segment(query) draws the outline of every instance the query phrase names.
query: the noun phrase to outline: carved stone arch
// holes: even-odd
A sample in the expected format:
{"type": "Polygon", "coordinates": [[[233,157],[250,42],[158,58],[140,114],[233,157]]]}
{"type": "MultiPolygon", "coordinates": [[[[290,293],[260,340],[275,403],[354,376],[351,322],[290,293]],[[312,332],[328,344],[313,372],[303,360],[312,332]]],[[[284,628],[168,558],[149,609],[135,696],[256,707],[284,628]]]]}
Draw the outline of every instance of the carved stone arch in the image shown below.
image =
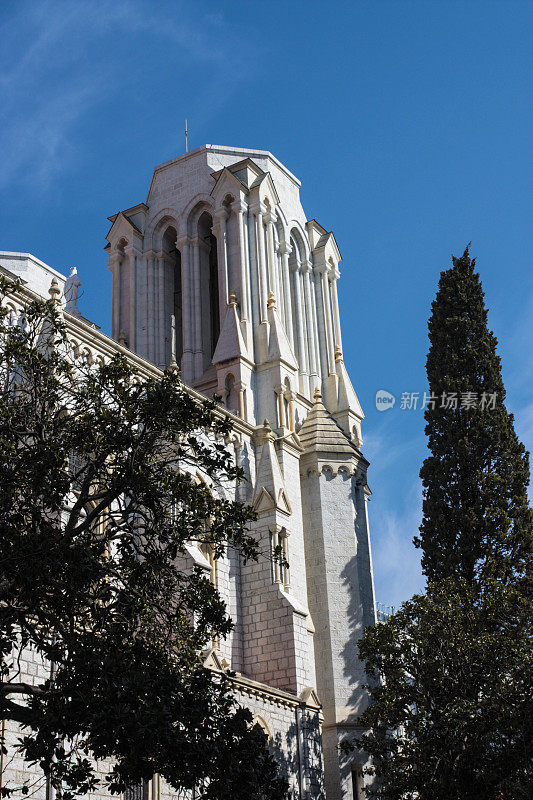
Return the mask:
{"type": "Polygon", "coordinates": [[[202,485],[212,493],[213,493],[213,485],[209,483],[206,477],[198,470],[193,475],[191,472],[191,476],[196,485],[202,485]]]}
{"type": "Polygon", "coordinates": [[[19,313],[15,305],[10,302],[6,302],[5,306],[7,313],[6,317],[9,325],[14,326],[19,318],[19,313]]]}
{"type": "Polygon", "coordinates": [[[280,204],[278,204],[275,209],[276,216],[279,218],[277,223],[280,233],[284,235],[285,231],[289,231],[289,223],[287,218],[280,204]]]}
{"type": "Polygon", "coordinates": [[[289,239],[290,247],[291,245],[290,262],[300,262],[302,259],[302,249],[299,242],[298,238],[293,236],[291,231],[289,239]]]}
{"type": "Polygon", "coordinates": [[[215,205],[210,195],[198,194],[184,211],[184,225],[192,243],[192,259],[196,292],[200,294],[199,330],[197,332],[197,353],[196,370],[198,376],[210,367],[212,358],[215,352],[220,333],[221,315],[221,295],[220,288],[222,284],[219,273],[219,246],[215,205]]]}
{"type": "Polygon", "coordinates": [[[308,260],[310,251],[308,239],[306,234],[299,222],[293,220],[290,224],[290,237],[298,247],[299,255],[300,260],[308,260]]]}
{"type": "MultiPolygon", "coordinates": [[[[148,259],[148,272],[151,289],[149,300],[150,305],[154,302],[153,295],[158,273],[163,275],[164,291],[168,301],[164,304],[163,317],[159,322],[157,336],[162,337],[160,358],[164,364],[168,364],[172,355],[179,365],[183,354],[183,310],[181,254],[177,247],[177,241],[180,231],[178,211],[172,208],[165,208],[158,212],[150,222],[145,235],[146,250],[153,250],[154,259],[148,259]]],[[[157,349],[155,341],[153,346],[157,349]]]]}
{"type": "Polygon", "coordinates": [[[253,715],[252,725],[258,724],[263,731],[267,737],[270,742],[272,736],[271,729],[263,715],[257,713],[253,715]]]}
{"type": "Polygon", "coordinates": [[[163,236],[168,227],[172,226],[179,236],[179,220],[180,216],[177,210],[170,208],[166,208],[157,213],[148,225],[145,237],[146,244],[154,250],[160,250],[163,236]]]}
{"type": "Polygon", "coordinates": [[[282,228],[278,219],[273,225],[273,235],[274,243],[276,248],[278,247],[281,241],[283,241],[283,233],[282,228]]]}
{"type": "Polygon", "coordinates": [[[218,483],[209,482],[208,479],[197,470],[196,473],[189,473],[197,485],[202,485],[215,497],[225,500],[229,499],[229,495],[226,489],[218,483]]]}
{"type": "Polygon", "coordinates": [[[271,174],[267,172],[261,177],[260,181],[251,192],[251,196],[255,195],[256,199],[266,206],[267,210],[272,211],[276,208],[279,203],[279,197],[274,183],[271,174]]]}
{"type": "Polygon", "coordinates": [[[187,232],[188,235],[192,237],[196,235],[196,229],[199,217],[206,210],[212,217],[215,212],[215,207],[212,196],[206,193],[200,193],[194,196],[182,212],[181,216],[182,230],[187,232]]]}
{"type": "Polygon", "coordinates": [[[236,381],[234,373],[230,371],[225,375],[224,388],[224,398],[223,398],[225,407],[234,414],[238,414],[239,404],[239,399],[238,392],[236,388],[236,381]]]}

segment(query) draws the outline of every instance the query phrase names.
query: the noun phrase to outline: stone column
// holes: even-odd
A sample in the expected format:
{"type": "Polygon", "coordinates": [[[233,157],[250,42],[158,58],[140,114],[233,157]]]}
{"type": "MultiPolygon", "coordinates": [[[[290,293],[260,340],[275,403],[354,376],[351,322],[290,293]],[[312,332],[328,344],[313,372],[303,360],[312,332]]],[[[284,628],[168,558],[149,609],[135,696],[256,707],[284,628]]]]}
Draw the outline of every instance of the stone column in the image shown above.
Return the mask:
{"type": "Polygon", "coordinates": [[[113,278],[112,285],[112,336],[116,341],[118,339],[120,328],[120,302],[121,298],[120,283],[120,268],[121,256],[119,253],[115,253],[109,257],[109,263],[112,273],[113,278]]]}
{"type": "Polygon", "coordinates": [[[279,244],[274,241],[275,260],[276,264],[275,265],[279,292],[278,307],[280,311],[280,318],[285,329],[287,328],[285,298],[285,286],[282,273],[282,259],[279,250],[279,244]]]}
{"type": "Polygon", "coordinates": [[[299,369],[301,378],[306,391],[308,388],[304,379],[308,377],[308,368],[306,354],[306,344],[304,340],[303,308],[302,301],[300,267],[299,262],[296,261],[291,265],[294,277],[295,302],[296,324],[297,343],[298,347],[299,369]]]}
{"type": "Polygon", "coordinates": [[[263,216],[265,209],[264,205],[260,203],[251,208],[254,218],[254,226],[258,267],[259,287],[259,314],[260,322],[267,322],[267,301],[268,291],[264,235],[263,216]]]}
{"type": "Polygon", "coordinates": [[[320,378],[322,373],[320,349],[319,330],[318,322],[317,305],[316,274],[312,267],[309,278],[310,280],[311,305],[312,321],[312,327],[315,345],[316,359],[316,363],[319,380],[317,388],[320,388],[320,378]]]}
{"type": "Polygon", "coordinates": [[[147,256],[144,252],[139,256],[140,269],[139,284],[142,284],[142,289],[139,301],[140,318],[138,351],[145,359],[150,360],[149,349],[149,332],[150,310],[149,303],[150,295],[149,272],[149,261],[147,256]]]}
{"type": "Polygon", "coordinates": [[[217,240],[217,253],[219,284],[219,313],[220,325],[222,326],[227,307],[229,294],[228,279],[227,234],[227,227],[226,222],[228,214],[226,208],[221,208],[216,211],[215,215],[216,223],[213,227],[213,232],[217,240]]]}
{"type": "Polygon", "coordinates": [[[285,414],[284,399],[283,395],[284,391],[284,386],[281,384],[273,388],[276,395],[278,420],[278,425],[281,429],[286,427],[285,414]]]}
{"type": "Polygon", "coordinates": [[[191,271],[190,246],[189,237],[186,235],[181,237],[176,241],[176,245],[181,255],[181,280],[182,302],[182,333],[183,351],[181,365],[182,374],[184,382],[191,382],[193,378],[194,338],[192,315],[193,285],[191,271]]]}
{"type": "Polygon", "coordinates": [[[292,251],[292,247],[285,242],[281,242],[279,246],[279,252],[281,256],[281,277],[284,287],[284,301],[285,323],[285,329],[289,339],[293,352],[295,349],[291,299],[290,280],[289,256],[292,251]]]}
{"type": "Polygon", "coordinates": [[[341,332],[339,308],[338,302],[337,281],[340,276],[338,269],[334,267],[328,275],[331,287],[331,294],[333,310],[333,316],[335,340],[335,344],[342,352],[342,345],[341,332]]]}
{"type": "MultiPolygon", "coordinates": [[[[289,563],[289,546],[288,548],[289,531],[284,527],[282,527],[278,534],[283,556],[287,563],[289,563]]],[[[290,567],[285,565],[281,567],[281,574],[283,587],[286,592],[290,590],[290,567]]]]}
{"type": "Polygon", "coordinates": [[[197,235],[192,241],[193,265],[193,278],[192,282],[193,288],[192,302],[194,333],[194,370],[193,379],[200,377],[203,373],[203,364],[204,356],[203,352],[202,333],[201,279],[200,268],[200,248],[201,244],[197,235]]]}
{"type": "Polygon", "coordinates": [[[136,255],[131,247],[128,252],[129,268],[129,306],[128,343],[130,350],[136,350],[136,255]]]}
{"type": "Polygon", "coordinates": [[[245,393],[246,387],[244,383],[239,381],[234,384],[234,387],[238,394],[238,411],[239,415],[245,422],[247,418],[245,400],[245,393]]]}
{"type": "Polygon", "coordinates": [[[157,260],[158,264],[158,319],[157,342],[158,347],[157,352],[157,362],[160,367],[166,366],[165,347],[165,303],[164,288],[165,264],[164,255],[160,253],[157,260]]]}
{"type": "Polygon", "coordinates": [[[268,274],[268,288],[269,292],[272,291],[278,303],[280,302],[280,294],[278,280],[277,259],[274,244],[274,234],[273,227],[277,218],[271,211],[264,216],[267,226],[268,274]]]}
{"type": "Polygon", "coordinates": [[[152,361],[151,344],[152,307],[151,303],[152,299],[152,286],[151,263],[151,250],[143,252],[143,258],[145,273],[145,295],[144,299],[146,326],[145,333],[144,349],[143,354],[146,359],[152,361]]]}
{"type": "Polygon", "coordinates": [[[293,431],[295,430],[295,417],[294,408],[295,394],[290,390],[286,390],[284,393],[284,397],[287,401],[288,405],[288,414],[287,425],[290,430],[293,431]]]}
{"type": "Polygon", "coordinates": [[[151,359],[153,363],[157,363],[158,331],[158,327],[157,274],[157,259],[153,253],[150,259],[151,281],[151,359]]]}
{"type": "MultiPolygon", "coordinates": [[[[246,232],[246,222],[245,218],[246,208],[245,204],[239,200],[232,203],[231,207],[237,217],[237,227],[239,243],[239,264],[240,286],[240,306],[241,322],[243,329],[243,335],[247,335],[247,325],[251,319],[250,300],[249,272],[248,267],[248,248],[246,232]]],[[[230,291],[234,291],[235,287],[229,287],[230,291]]],[[[247,345],[250,343],[246,340],[247,345]]]]}
{"type": "Polygon", "coordinates": [[[304,286],[305,305],[307,325],[307,340],[309,351],[310,391],[313,392],[318,385],[318,366],[317,361],[316,330],[313,319],[311,289],[310,274],[312,270],[312,266],[310,262],[306,260],[301,263],[304,286]]]}
{"type": "Polygon", "coordinates": [[[328,269],[326,264],[322,264],[319,269],[321,278],[322,296],[324,315],[326,342],[328,374],[335,374],[334,359],[334,342],[331,313],[331,308],[329,290],[329,282],[327,273],[328,269]]]}
{"type": "MultiPolygon", "coordinates": [[[[271,538],[271,546],[272,552],[273,554],[280,543],[280,534],[283,529],[281,525],[277,523],[272,523],[269,527],[271,538]]],[[[272,565],[273,579],[274,584],[281,585],[282,583],[282,571],[278,561],[273,561],[272,565]]]]}

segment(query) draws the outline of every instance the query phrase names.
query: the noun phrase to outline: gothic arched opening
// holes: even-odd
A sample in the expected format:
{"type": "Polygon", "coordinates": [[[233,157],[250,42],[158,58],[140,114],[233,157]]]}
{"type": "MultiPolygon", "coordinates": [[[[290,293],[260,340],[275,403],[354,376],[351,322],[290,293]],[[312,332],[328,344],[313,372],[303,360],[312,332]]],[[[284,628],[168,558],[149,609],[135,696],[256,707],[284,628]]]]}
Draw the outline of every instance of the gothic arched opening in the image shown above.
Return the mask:
{"type": "Polygon", "coordinates": [[[202,324],[202,347],[204,354],[204,369],[209,366],[217,344],[220,332],[219,292],[217,246],[217,241],[212,232],[213,220],[210,214],[204,211],[198,219],[198,235],[200,250],[200,281],[202,324]]]}
{"type": "Polygon", "coordinates": [[[169,320],[165,319],[165,341],[169,341],[171,346],[170,356],[174,356],[179,365],[183,351],[183,332],[182,328],[183,322],[182,284],[181,265],[181,255],[176,246],[177,232],[173,226],[168,226],[162,238],[162,249],[164,254],[166,277],[165,285],[169,286],[168,296],[164,299],[168,310],[169,320]]]}
{"type": "Polygon", "coordinates": [[[301,351],[301,344],[298,327],[303,313],[303,309],[299,300],[301,297],[300,276],[299,267],[301,260],[300,250],[294,237],[291,235],[290,240],[291,252],[289,256],[290,285],[291,305],[293,331],[294,351],[301,369],[303,369],[303,354],[301,351]]]}

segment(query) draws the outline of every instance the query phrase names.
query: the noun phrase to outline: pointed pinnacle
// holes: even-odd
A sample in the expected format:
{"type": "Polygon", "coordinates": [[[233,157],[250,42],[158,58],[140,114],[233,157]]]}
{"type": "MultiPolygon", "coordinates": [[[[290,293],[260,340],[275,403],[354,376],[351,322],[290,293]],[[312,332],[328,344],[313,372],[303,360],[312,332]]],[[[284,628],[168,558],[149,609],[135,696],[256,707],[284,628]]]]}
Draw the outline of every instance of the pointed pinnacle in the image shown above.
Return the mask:
{"type": "Polygon", "coordinates": [[[172,356],[169,363],[169,371],[174,372],[178,372],[179,368],[176,359],[174,355],[172,355],[172,356]]]}
{"type": "Polygon", "coordinates": [[[57,279],[54,277],[51,282],[49,290],[48,290],[52,301],[57,304],[61,303],[59,299],[61,292],[57,279]]]}

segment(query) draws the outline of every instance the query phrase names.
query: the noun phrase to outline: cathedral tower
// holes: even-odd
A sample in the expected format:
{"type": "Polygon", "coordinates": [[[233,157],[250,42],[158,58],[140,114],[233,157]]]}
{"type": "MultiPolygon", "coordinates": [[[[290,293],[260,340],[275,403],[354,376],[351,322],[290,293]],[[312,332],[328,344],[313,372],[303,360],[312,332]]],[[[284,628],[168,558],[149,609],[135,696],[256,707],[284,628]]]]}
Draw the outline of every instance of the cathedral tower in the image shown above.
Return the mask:
{"type": "Polygon", "coordinates": [[[247,680],[295,698],[307,709],[318,699],[322,705],[326,796],[317,775],[322,769],[299,723],[299,797],[355,800],[361,786],[356,755],[350,762],[339,757],[337,742],[357,729],[357,719],[366,702],[363,669],[357,658],[357,641],[365,625],[376,622],[366,503],[369,495],[361,434],[362,410],[344,366],[337,289],[341,256],[334,235],[304,213],[299,196],[300,183],[270,152],[206,145],[155,168],[146,201],[112,216],[108,238],[109,267],[113,276],[113,337],[143,358],[163,368],[176,361],[186,384],[208,397],[216,393],[241,430],[234,450],[249,479],[241,491],[257,512],[256,533],[266,552],[281,545],[291,568],[281,569],[267,559],[245,565],[230,557],[220,589],[236,624],[229,643],[220,643],[220,657],[247,680]]]}

